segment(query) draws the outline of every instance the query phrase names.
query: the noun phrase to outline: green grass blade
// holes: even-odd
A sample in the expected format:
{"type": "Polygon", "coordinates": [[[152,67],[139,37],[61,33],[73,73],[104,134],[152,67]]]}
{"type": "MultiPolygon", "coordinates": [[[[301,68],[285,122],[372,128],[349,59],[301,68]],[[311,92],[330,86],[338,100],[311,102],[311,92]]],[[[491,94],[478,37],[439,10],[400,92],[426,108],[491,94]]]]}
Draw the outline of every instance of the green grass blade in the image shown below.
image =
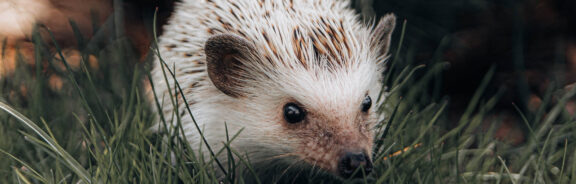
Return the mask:
{"type": "Polygon", "coordinates": [[[35,133],[39,136],[50,146],[52,152],[53,151],[63,159],[67,164],[66,166],[70,168],[74,172],[86,183],[91,183],[91,181],[88,173],[81,164],[77,161],[69,154],[51,137],[38,126],[33,122],[25,116],[8,105],[0,101],[0,109],[8,113],[19,121],[24,125],[35,133]]]}

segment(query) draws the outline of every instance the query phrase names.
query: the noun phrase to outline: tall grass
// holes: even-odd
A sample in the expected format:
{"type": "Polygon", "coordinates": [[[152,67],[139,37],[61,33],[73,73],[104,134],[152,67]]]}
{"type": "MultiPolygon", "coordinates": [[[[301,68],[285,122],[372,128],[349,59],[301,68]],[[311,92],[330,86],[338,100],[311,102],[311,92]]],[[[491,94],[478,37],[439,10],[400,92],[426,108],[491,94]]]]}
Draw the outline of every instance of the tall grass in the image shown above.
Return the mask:
{"type": "MultiPolygon", "coordinates": [[[[250,160],[228,146],[221,150],[212,150],[210,155],[197,155],[185,140],[179,121],[178,113],[173,114],[175,122],[166,122],[162,114],[151,113],[151,108],[160,104],[156,98],[152,103],[146,97],[149,65],[140,63],[129,42],[121,35],[115,35],[104,47],[88,42],[80,48],[83,58],[80,69],[71,68],[65,59],[57,60],[53,59],[37,34],[34,38],[36,45],[36,68],[32,71],[22,65],[15,76],[3,82],[0,121],[0,183],[242,183],[295,182],[328,183],[341,181],[330,176],[316,174],[316,170],[305,170],[296,178],[283,177],[283,172],[266,172],[251,166],[250,160]],[[46,73],[41,72],[41,64],[47,61],[56,72],[52,73],[65,79],[65,86],[60,92],[49,89],[46,73]],[[24,98],[14,100],[9,94],[22,87],[29,89],[24,98]],[[90,55],[95,55],[99,62],[99,69],[92,68],[85,63],[90,55]],[[150,129],[157,119],[162,126],[163,133],[154,133],[150,129]],[[223,164],[215,158],[222,153],[230,158],[223,164]],[[64,65],[67,69],[60,70],[54,65],[64,65]],[[241,169],[245,172],[232,172],[241,169]],[[177,126],[167,126],[173,123],[177,126]]],[[[374,128],[377,132],[374,151],[375,171],[364,179],[342,181],[365,183],[576,183],[575,119],[564,110],[565,104],[576,94],[576,88],[565,90],[550,90],[539,109],[534,112],[525,112],[518,110],[522,123],[529,127],[526,144],[514,145],[494,139],[493,132],[503,120],[488,115],[494,109],[498,96],[483,98],[487,84],[492,78],[494,70],[488,72],[464,112],[457,117],[452,117],[446,108],[450,103],[449,97],[435,96],[428,91],[436,86],[446,65],[439,56],[429,65],[415,65],[414,52],[411,46],[402,44],[406,27],[405,23],[399,35],[401,40],[394,48],[384,80],[388,94],[379,110],[387,117],[374,128]]],[[[234,137],[241,132],[225,132],[230,144],[234,144],[234,137]]],[[[174,80],[169,66],[165,68],[165,80],[174,80]]],[[[77,34],[77,40],[84,40],[81,34],[77,34]]],[[[58,54],[62,56],[62,50],[56,46],[58,54]]],[[[169,104],[176,105],[177,100],[172,99],[169,104]]],[[[178,85],[176,94],[182,91],[178,85]]]]}

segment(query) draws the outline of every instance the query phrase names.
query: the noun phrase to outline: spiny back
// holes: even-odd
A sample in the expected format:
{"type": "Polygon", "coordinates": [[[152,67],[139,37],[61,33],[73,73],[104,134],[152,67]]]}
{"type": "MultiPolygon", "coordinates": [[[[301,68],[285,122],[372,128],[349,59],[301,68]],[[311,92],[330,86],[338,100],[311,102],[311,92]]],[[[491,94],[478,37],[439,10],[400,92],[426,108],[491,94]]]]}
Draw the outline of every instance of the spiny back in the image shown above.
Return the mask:
{"type": "Polygon", "coordinates": [[[358,22],[357,17],[352,10],[347,8],[349,2],[331,0],[287,1],[249,0],[245,1],[227,0],[213,0],[203,1],[187,0],[178,6],[174,17],[165,29],[165,33],[161,40],[160,50],[168,64],[177,63],[179,70],[194,71],[200,73],[204,63],[203,52],[203,42],[212,35],[224,33],[231,33],[245,38],[258,47],[263,67],[272,68],[296,68],[301,67],[309,69],[331,67],[352,67],[361,62],[365,62],[377,57],[371,52],[371,48],[365,48],[363,44],[369,41],[370,30],[358,22]]]}

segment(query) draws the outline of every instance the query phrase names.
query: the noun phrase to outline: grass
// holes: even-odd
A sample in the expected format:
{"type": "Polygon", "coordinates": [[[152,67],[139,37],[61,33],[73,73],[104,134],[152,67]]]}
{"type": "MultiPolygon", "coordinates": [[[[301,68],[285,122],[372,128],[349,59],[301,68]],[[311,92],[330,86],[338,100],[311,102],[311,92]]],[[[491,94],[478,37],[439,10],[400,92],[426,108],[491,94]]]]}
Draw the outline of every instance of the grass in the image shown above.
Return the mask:
{"type": "MultiPolygon", "coordinates": [[[[149,130],[155,119],[162,115],[151,113],[150,107],[157,104],[146,101],[145,80],[150,69],[146,62],[142,64],[125,38],[117,34],[103,46],[87,44],[79,48],[85,58],[78,69],[70,67],[65,60],[53,60],[38,34],[34,38],[36,43],[37,65],[32,71],[22,65],[12,79],[3,81],[0,120],[0,183],[256,183],[264,183],[270,179],[286,182],[300,182],[327,183],[338,181],[329,176],[317,175],[315,170],[298,171],[302,177],[290,178],[276,172],[271,176],[259,178],[253,175],[263,176],[269,174],[250,166],[249,159],[243,159],[220,166],[229,170],[248,168],[243,174],[228,171],[224,178],[218,178],[216,173],[222,173],[220,167],[211,167],[217,160],[187,151],[192,149],[184,140],[180,127],[163,127],[173,133],[157,134],[149,130]],[[51,90],[47,78],[51,75],[57,75],[65,79],[65,87],[58,91],[51,90]],[[85,62],[91,54],[99,60],[99,69],[95,69],[85,62]],[[48,62],[54,72],[49,75],[40,70],[41,62],[48,62]],[[14,98],[14,94],[23,86],[28,92],[21,98],[14,98]],[[59,64],[65,64],[65,69],[58,69],[59,64]]],[[[380,111],[388,116],[375,128],[377,132],[374,156],[375,171],[367,178],[346,182],[371,183],[576,183],[576,149],[574,133],[576,122],[564,109],[564,105],[575,96],[576,89],[560,90],[550,89],[540,108],[533,112],[516,111],[528,129],[526,144],[514,145],[494,139],[493,132],[503,120],[489,116],[500,96],[485,97],[484,93],[493,75],[494,70],[488,72],[464,112],[454,119],[447,108],[451,103],[448,97],[430,95],[429,89],[434,89],[446,65],[440,57],[432,58],[432,64],[415,66],[414,51],[410,45],[403,45],[405,23],[393,52],[384,80],[389,93],[380,111]]],[[[243,155],[232,149],[213,150],[213,155],[224,154],[238,159],[243,155]]],[[[235,135],[242,132],[227,132],[227,137],[233,145],[235,135]]],[[[172,80],[170,72],[166,70],[166,80],[172,80]]],[[[83,39],[81,34],[77,39],[83,39]]]]}

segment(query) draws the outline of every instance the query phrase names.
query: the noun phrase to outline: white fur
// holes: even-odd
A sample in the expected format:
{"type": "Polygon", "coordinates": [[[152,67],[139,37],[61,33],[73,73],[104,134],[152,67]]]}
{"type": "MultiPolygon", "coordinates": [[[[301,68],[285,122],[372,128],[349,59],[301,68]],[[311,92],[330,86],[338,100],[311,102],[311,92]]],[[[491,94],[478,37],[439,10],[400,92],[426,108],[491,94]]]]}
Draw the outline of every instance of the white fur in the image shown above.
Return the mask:
{"type": "MultiPolygon", "coordinates": [[[[356,14],[348,7],[349,1],[325,0],[294,0],[294,11],[289,11],[289,0],[266,1],[261,9],[258,0],[248,0],[234,1],[241,9],[234,8],[228,0],[216,0],[212,3],[202,0],[185,0],[176,6],[176,10],[172,18],[164,28],[164,32],[159,41],[159,53],[170,69],[176,73],[176,79],[182,87],[186,98],[191,104],[191,109],[198,125],[203,129],[205,137],[216,150],[220,149],[225,141],[225,122],[231,136],[243,128],[241,135],[232,143],[233,148],[242,153],[248,153],[252,161],[263,161],[277,155],[294,152],[295,138],[282,131],[282,107],[287,100],[296,100],[308,109],[336,117],[346,117],[346,114],[357,111],[367,92],[375,101],[380,91],[380,79],[383,68],[381,58],[381,54],[371,48],[372,31],[370,27],[360,23],[356,14]],[[222,93],[211,83],[205,71],[188,74],[186,72],[205,69],[205,65],[193,61],[206,62],[203,49],[205,42],[212,35],[207,31],[209,27],[225,30],[216,16],[231,24],[234,29],[243,31],[261,53],[268,53],[277,65],[268,67],[266,63],[254,63],[254,68],[260,68],[268,79],[263,76],[244,88],[255,95],[245,98],[233,98],[222,93]],[[312,45],[307,45],[304,51],[309,63],[316,63],[308,67],[303,67],[298,61],[292,40],[294,27],[300,27],[300,36],[309,41],[309,33],[320,28],[320,16],[328,18],[335,28],[342,21],[348,43],[352,51],[350,56],[346,52],[339,53],[347,65],[329,70],[321,63],[331,62],[328,57],[313,58],[312,45]],[[229,9],[247,18],[238,22],[229,11],[229,9]],[[266,32],[272,45],[267,44],[261,32],[266,32]],[[272,47],[277,48],[279,55],[272,54],[272,47]],[[184,53],[197,54],[191,57],[185,57],[184,53]],[[189,88],[194,82],[200,82],[193,88],[189,88]],[[176,45],[171,49],[166,47],[170,45],[176,45]],[[268,11],[269,17],[263,16],[268,11]]],[[[169,80],[165,81],[159,61],[156,61],[152,74],[154,84],[162,104],[161,111],[170,123],[177,113],[185,112],[185,104],[180,104],[175,110],[170,101],[168,92],[175,93],[174,79],[168,75],[169,80]]],[[[190,116],[186,112],[181,118],[187,139],[194,148],[198,148],[203,144],[190,116]]]]}

